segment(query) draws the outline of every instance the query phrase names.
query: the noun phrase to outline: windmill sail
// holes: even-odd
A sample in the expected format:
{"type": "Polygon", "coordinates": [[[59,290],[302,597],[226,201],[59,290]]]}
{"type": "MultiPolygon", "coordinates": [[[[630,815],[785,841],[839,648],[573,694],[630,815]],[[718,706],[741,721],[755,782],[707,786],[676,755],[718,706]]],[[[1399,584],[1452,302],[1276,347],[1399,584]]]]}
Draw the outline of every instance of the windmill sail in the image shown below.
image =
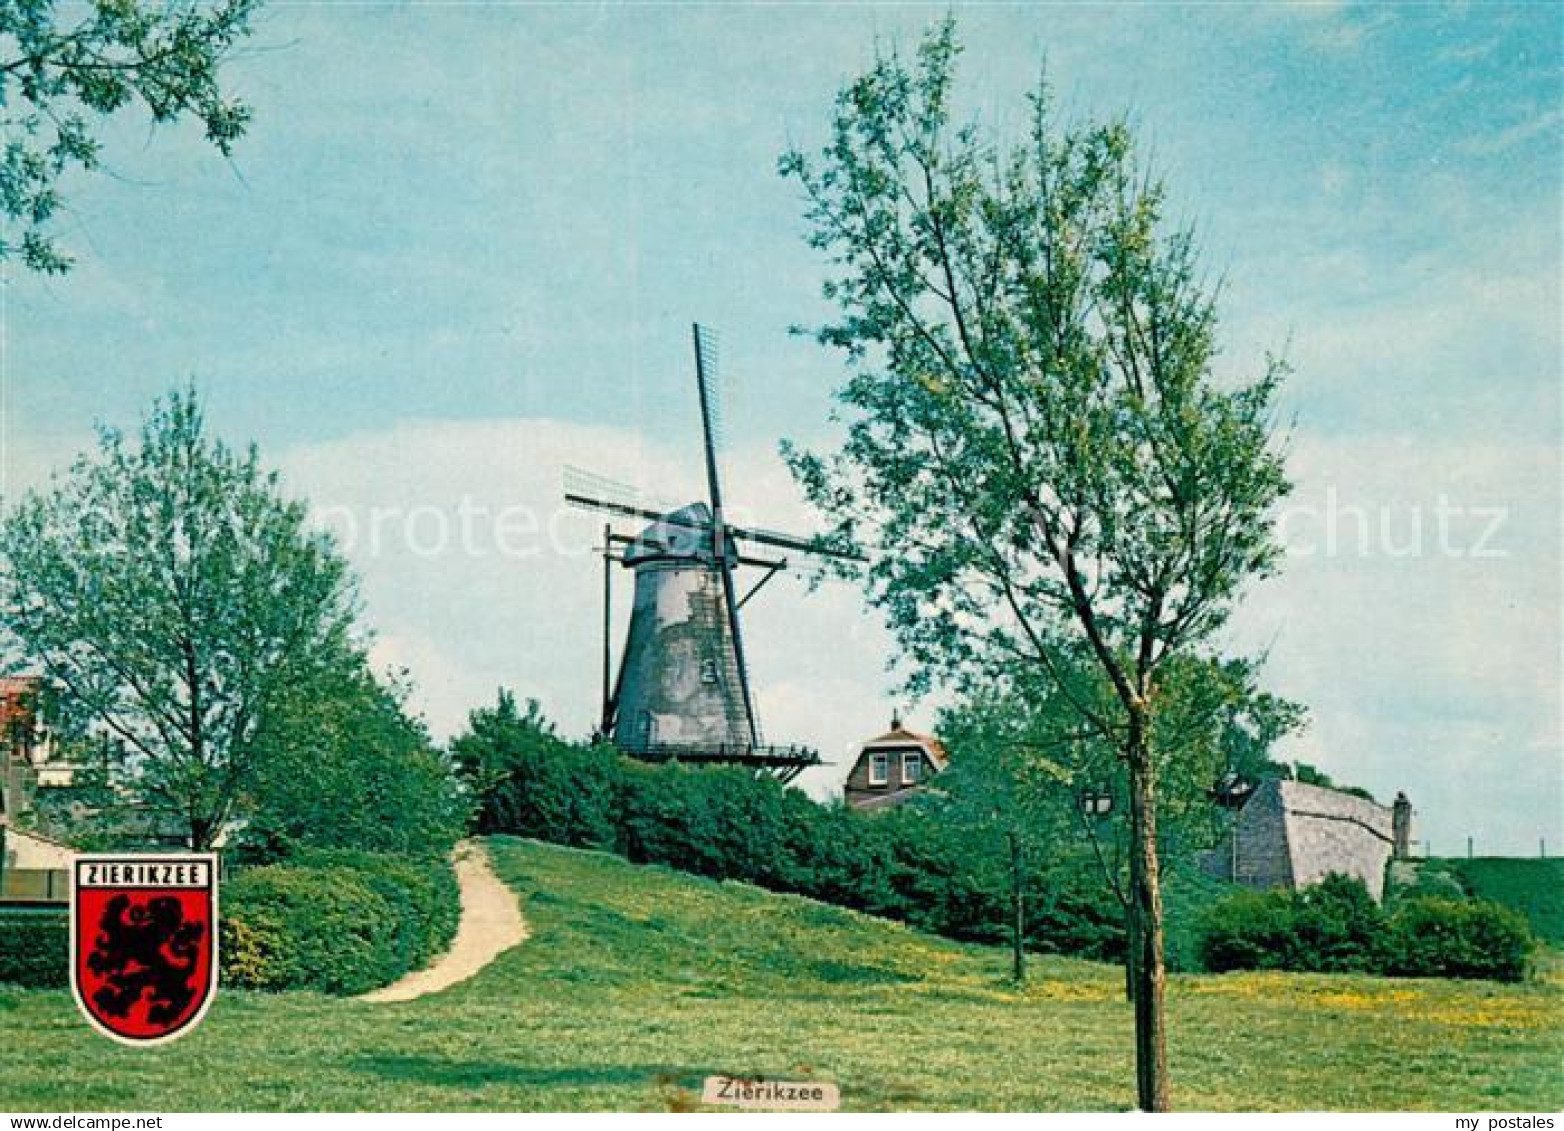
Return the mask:
{"type": "Polygon", "coordinates": [[[733,667],[746,718],[749,743],[759,746],[761,740],[747,669],[733,576],[733,563],[728,552],[726,527],[724,523],[720,477],[717,460],[717,452],[720,436],[720,412],[714,390],[717,381],[715,344],[710,334],[697,324],[693,328],[697,377],[713,535],[713,556],[722,587],[724,611],[734,657],[733,667]]]}

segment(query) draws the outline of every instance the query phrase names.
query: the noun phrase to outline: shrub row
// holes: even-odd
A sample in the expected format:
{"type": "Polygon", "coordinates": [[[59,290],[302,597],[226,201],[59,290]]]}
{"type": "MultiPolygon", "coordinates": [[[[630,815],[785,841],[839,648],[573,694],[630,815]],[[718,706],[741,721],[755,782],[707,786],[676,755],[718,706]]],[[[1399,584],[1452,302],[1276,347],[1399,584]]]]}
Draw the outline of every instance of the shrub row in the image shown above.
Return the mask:
{"type": "Polygon", "coordinates": [[[1389,912],[1375,903],[1360,880],[1332,875],[1320,884],[1300,891],[1242,892],[1212,907],[1200,926],[1200,955],[1209,970],[1270,969],[1297,971],[1347,971],[1403,976],[1478,978],[1512,981],[1524,979],[1536,942],[1522,917],[1496,903],[1415,895],[1399,901],[1389,912]]]}
{"type": "Polygon", "coordinates": [[[311,989],[337,994],[354,994],[376,988],[425,963],[451,942],[459,914],[459,897],[452,869],[446,861],[343,850],[307,854],[283,863],[249,869],[225,886],[222,897],[221,975],[229,986],[264,990],[311,989]]]}
{"type": "Polygon", "coordinates": [[[5,910],[0,916],[0,982],[40,988],[62,987],[68,984],[69,973],[67,963],[69,928],[67,913],[63,910],[5,910]]]}
{"type": "MultiPolygon", "coordinates": [[[[611,748],[578,746],[558,739],[531,716],[523,720],[504,699],[498,711],[477,713],[472,733],[457,740],[452,752],[479,797],[478,831],[516,834],[570,846],[613,851],[637,863],[661,864],[721,880],[740,880],[778,891],[802,894],[963,940],[998,943],[1009,939],[1010,872],[1001,836],[987,843],[912,805],[870,816],[838,806],[820,806],[798,791],[738,768],[652,766],[624,758],[611,748]]],[[[1063,875],[1029,866],[1024,874],[1029,943],[1033,948],[1115,960],[1124,952],[1122,913],[1101,883],[1089,871],[1063,875]]]]}

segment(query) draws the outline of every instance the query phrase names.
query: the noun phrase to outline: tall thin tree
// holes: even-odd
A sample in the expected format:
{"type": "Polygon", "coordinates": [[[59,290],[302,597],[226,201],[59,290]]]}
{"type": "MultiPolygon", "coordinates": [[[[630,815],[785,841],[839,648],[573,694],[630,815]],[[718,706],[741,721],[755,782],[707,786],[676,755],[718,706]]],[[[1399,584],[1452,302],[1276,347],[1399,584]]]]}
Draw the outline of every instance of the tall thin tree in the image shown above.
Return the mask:
{"type": "Polygon", "coordinates": [[[839,93],[830,141],[815,159],[793,150],[780,164],[805,190],[812,245],[829,255],[835,271],[824,289],[841,316],[817,332],[821,343],[844,350],[852,373],[837,393],[849,422],[843,448],[829,458],[788,448],[792,468],[812,499],[836,519],[838,536],[878,551],[867,573],[868,593],[887,615],[920,679],[964,685],[1025,665],[1052,678],[1093,732],[1112,742],[1127,771],[1132,839],[1129,885],[1134,966],[1138,1103],[1147,1110],[1168,1109],[1162,912],[1157,845],[1158,785],[1153,743],[1165,664],[1208,645],[1249,578],[1271,571],[1278,555],[1269,511],[1289,487],[1272,427],[1273,402],[1285,368],[1274,360],[1249,380],[1220,380],[1214,371],[1216,311],[1190,234],[1166,224],[1164,187],[1140,169],[1124,122],[1061,129],[1043,89],[1032,97],[1029,134],[1011,146],[951,117],[957,32],[949,18],[922,40],[911,62],[890,50],[839,93]],[[1105,700],[1076,685],[1067,656],[1078,645],[1112,693],[1105,700]]]}

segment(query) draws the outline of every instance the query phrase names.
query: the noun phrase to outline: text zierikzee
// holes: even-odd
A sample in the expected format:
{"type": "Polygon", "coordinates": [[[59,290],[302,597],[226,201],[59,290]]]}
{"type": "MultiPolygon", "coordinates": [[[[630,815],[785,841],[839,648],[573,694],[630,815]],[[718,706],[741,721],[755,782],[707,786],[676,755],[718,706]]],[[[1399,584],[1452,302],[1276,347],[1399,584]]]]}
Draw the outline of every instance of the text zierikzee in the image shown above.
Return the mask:
{"type": "Polygon", "coordinates": [[[701,1099],[707,1105],[778,1111],[835,1111],[840,1105],[840,1092],[836,1083],[821,1081],[791,1081],[713,1076],[705,1079],[701,1099]]]}

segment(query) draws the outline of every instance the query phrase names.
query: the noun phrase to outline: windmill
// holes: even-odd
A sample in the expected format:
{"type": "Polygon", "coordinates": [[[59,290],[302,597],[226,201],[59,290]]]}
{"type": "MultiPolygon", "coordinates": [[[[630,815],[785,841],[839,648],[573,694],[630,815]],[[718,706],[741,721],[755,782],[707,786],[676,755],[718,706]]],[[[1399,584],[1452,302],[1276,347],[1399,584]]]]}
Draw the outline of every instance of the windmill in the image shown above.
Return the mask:
{"type": "Polygon", "coordinates": [[[598,732],[628,754],[645,760],[745,764],[788,781],[821,758],[808,747],[767,745],[759,725],[739,615],[745,604],[778,573],[823,566],[826,559],[856,557],[822,548],[805,538],[732,523],[725,514],[718,453],[722,441],[716,343],[709,331],[693,326],[696,381],[702,428],[707,499],[672,509],[648,505],[642,495],[614,481],[573,468],[565,469],[565,501],[573,506],[651,523],[633,537],[604,527],[602,707],[598,732]],[[627,635],[614,676],[609,643],[614,565],[633,571],[634,592],[627,635]],[[741,597],[736,573],[742,567],[764,571],[741,597]]]}

